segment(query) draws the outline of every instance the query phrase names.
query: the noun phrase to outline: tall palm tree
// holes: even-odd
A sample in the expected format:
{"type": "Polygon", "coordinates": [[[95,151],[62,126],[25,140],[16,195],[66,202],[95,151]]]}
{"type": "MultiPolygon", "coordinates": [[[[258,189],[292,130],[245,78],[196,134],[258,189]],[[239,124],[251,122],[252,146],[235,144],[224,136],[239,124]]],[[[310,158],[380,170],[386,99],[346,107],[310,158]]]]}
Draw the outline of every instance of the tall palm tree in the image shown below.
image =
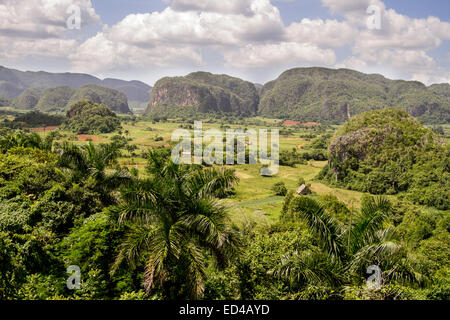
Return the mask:
{"type": "Polygon", "coordinates": [[[177,165],[155,152],[151,152],[148,170],[150,178],[137,181],[122,192],[123,203],[114,209],[120,222],[130,225],[130,229],[122,245],[120,252],[112,269],[112,274],[124,260],[134,267],[141,262],[145,264],[144,282],[147,293],[151,292],[158,283],[166,297],[171,298],[187,297],[199,300],[205,288],[207,260],[207,251],[211,254],[217,266],[221,268],[225,267],[231,258],[239,249],[239,243],[237,233],[230,225],[226,209],[215,198],[227,192],[238,181],[233,171],[226,169],[204,169],[198,166],[177,165]]]}
{"type": "Polygon", "coordinates": [[[320,247],[327,256],[329,261],[324,261],[322,255],[293,255],[286,257],[281,268],[275,271],[277,275],[288,280],[301,279],[308,284],[324,283],[332,286],[338,284],[342,281],[351,281],[352,277],[356,275],[358,280],[363,277],[368,266],[377,264],[383,271],[384,281],[391,279],[412,282],[419,281],[420,277],[410,266],[407,254],[400,244],[392,227],[385,227],[385,223],[391,211],[391,203],[386,197],[371,198],[367,201],[363,202],[360,212],[350,227],[345,227],[328,214],[324,206],[310,197],[303,196],[292,199],[288,219],[302,219],[317,238],[320,247]],[[317,266],[322,264],[322,270],[317,266]]]}
{"type": "Polygon", "coordinates": [[[59,157],[58,166],[67,170],[69,175],[67,181],[71,184],[87,183],[92,189],[100,194],[101,200],[104,205],[110,205],[116,202],[110,193],[131,180],[131,176],[126,169],[120,168],[117,164],[117,159],[120,154],[120,148],[116,143],[108,144],[103,144],[96,146],[91,142],[87,145],[81,146],[65,143],[58,149],[59,157]]]}

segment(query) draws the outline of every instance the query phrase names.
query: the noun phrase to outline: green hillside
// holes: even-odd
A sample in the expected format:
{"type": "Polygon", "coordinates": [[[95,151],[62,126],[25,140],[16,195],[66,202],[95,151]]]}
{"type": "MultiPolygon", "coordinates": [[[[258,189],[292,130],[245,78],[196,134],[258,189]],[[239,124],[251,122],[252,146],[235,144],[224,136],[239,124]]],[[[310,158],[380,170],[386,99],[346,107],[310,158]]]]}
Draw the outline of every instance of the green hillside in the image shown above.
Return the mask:
{"type": "Polygon", "coordinates": [[[322,172],[320,176],[332,184],[354,190],[376,194],[394,194],[403,193],[416,203],[434,207],[446,210],[450,209],[450,202],[448,190],[450,190],[450,145],[430,130],[421,126],[419,122],[410,116],[404,111],[396,109],[385,109],[365,113],[354,118],[345,124],[337,133],[329,148],[329,164],[322,172]]]}
{"type": "Polygon", "coordinates": [[[197,72],[184,77],[164,78],[158,81],[152,91],[150,102],[148,107],[146,113],[151,114],[179,114],[181,108],[203,113],[212,112],[217,112],[236,113],[246,115],[250,115],[256,113],[259,99],[258,94],[254,84],[235,78],[225,75],[214,75],[210,73],[202,72],[197,72]]]}
{"type": "Polygon", "coordinates": [[[71,89],[70,87],[66,86],[50,88],[42,92],[40,89],[27,89],[12,101],[12,107],[19,110],[28,110],[35,109],[44,112],[65,112],[69,106],[78,101],[81,100],[87,99],[95,103],[104,104],[110,107],[113,111],[126,114],[131,112],[128,105],[127,98],[125,94],[114,89],[92,85],[87,85],[77,89],[71,89]]]}
{"type": "Polygon", "coordinates": [[[260,115],[288,118],[292,120],[309,121],[328,121],[339,123],[346,121],[353,116],[367,111],[391,107],[399,108],[420,119],[430,122],[440,122],[444,123],[450,121],[450,93],[449,84],[435,85],[428,88],[420,82],[410,81],[395,81],[387,79],[380,75],[370,75],[347,69],[303,68],[297,68],[285,72],[277,79],[266,84],[262,91],[259,111],[260,115]]]}
{"type": "Polygon", "coordinates": [[[39,101],[42,91],[38,89],[32,88],[23,91],[18,97],[14,99],[11,106],[16,109],[23,110],[30,110],[34,108],[35,108],[39,101]]]}
{"type": "Polygon", "coordinates": [[[87,99],[95,103],[104,104],[110,107],[114,111],[120,113],[131,113],[128,105],[127,98],[125,94],[116,90],[108,88],[95,85],[86,85],[78,89],[77,89],[71,97],[68,103],[70,105],[80,100],[87,99]]]}
{"type": "Polygon", "coordinates": [[[87,74],[71,73],[62,73],[34,72],[29,71],[25,72],[0,66],[0,97],[9,98],[15,98],[21,94],[24,90],[31,88],[38,88],[42,90],[58,87],[65,86],[75,89],[82,87],[89,84],[93,84],[118,90],[127,95],[128,100],[143,103],[148,103],[150,95],[151,87],[140,81],[127,81],[116,79],[106,79],[102,80],[96,77],[87,74]]]}
{"type": "Polygon", "coordinates": [[[121,127],[120,121],[116,114],[107,106],[103,104],[98,104],[88,100],[81,100],[73,104],[72,104],[66,114],[67,119],[62,128],[78,134],[93,134],[114,132],[121,127]]]}
{"type": "Polygon", "coordinates": [[[76,91],[67,86],[62,87],[57,87],[48,89],[43,92],[36,106],[36,109],[45,112],[59,112],[65,110],[72,96],[76,91]]]}

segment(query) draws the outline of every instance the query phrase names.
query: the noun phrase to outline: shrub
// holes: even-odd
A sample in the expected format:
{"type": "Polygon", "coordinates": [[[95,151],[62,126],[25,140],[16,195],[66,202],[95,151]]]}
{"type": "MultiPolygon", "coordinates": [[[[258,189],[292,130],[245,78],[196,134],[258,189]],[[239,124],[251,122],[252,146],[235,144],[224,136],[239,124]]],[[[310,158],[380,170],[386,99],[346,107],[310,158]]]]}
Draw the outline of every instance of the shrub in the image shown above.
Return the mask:
{"type": "Polygon", "coordinates": [[[272,191],[274,191],[275,195],[280,196],[286,196],[288,190],[287,189],[284,182],[280,182],[273,185],[275,186],[272,187],[272,191]]]}

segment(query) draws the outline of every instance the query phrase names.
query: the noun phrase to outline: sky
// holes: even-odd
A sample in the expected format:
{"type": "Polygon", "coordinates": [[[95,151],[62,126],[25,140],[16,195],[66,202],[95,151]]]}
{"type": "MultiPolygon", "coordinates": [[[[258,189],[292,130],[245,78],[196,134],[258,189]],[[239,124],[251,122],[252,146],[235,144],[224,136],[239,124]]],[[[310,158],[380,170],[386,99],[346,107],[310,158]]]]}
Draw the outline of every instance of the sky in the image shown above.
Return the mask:
{"type": "Polygon", "coordinates": [[[450,82],[450,0],[190,0],[0,0],[0,65],[25,71],[72,72],[88,73],[103,78],[112,77],[127,80],[140,80],[152,85],[163,76],[182,76],[198,70],[230,75],[263,84],[278,77],[285,70],[296,67],[309,67],[348,68],[368,73],[378,73],[392,79],[416,80],[428,84],[450,82]]]}

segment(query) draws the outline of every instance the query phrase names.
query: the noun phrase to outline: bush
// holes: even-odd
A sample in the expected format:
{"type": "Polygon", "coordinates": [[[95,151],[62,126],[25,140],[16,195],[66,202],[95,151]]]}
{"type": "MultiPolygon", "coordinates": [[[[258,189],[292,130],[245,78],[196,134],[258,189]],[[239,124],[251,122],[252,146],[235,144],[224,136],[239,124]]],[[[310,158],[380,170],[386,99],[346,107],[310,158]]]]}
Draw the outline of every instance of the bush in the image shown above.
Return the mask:
{"type": "Polygon", "coordinates": [[[274,191],[275,195],[280,196],[286,196],[288,190],[287,189],[284,182],[278,182],[280,183],[276,183],[272,188],[272,191],[274,191]]]}
{"type": "Polygon", "coordinates": [[[67,118],[68,118],[63,127],[66,129],[78,134],[89,134],[110,133],[115,131],[121,129],[120,121],[116,114],[112,111],[106,105],[93,103],[88,100],[82,100],[72,105],[67,113],[67,118]]]}

